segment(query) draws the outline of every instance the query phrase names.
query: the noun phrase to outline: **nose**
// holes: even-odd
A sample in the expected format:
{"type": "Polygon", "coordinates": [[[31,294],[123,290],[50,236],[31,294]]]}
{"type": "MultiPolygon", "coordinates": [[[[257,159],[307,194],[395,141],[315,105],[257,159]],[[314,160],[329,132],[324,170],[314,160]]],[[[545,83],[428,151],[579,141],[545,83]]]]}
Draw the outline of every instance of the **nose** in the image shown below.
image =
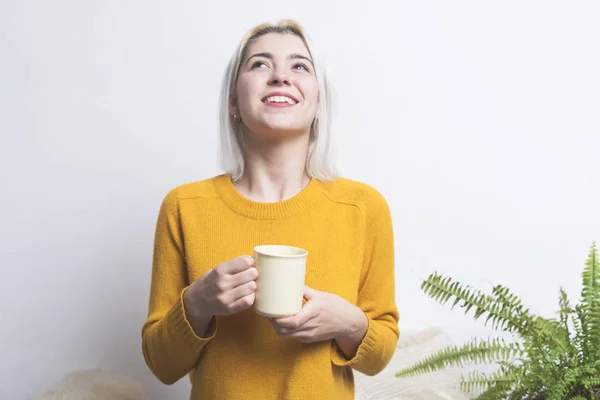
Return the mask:
{"type": "Polygon", "coordinates": [[[269,79],[269,84],[272,85],[277,86],[282,85],[287,86],[291,85],[291,82],[288,76],[287,76],[280,71],[274,71],[270,80],[269,79]]]}

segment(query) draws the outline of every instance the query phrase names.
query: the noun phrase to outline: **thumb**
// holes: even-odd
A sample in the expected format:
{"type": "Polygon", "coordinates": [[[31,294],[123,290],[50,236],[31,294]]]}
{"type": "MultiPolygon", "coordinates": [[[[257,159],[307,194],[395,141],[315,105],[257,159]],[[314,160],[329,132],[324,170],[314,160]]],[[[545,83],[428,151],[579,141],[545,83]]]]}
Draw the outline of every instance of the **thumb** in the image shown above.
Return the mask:
{"type": "Polygon", "coordinates": [[[318,291],[309,287],[305,285],[304,288],[303,295],[305,299],[309,301],[316,295],[317,295],[318,291]]]}

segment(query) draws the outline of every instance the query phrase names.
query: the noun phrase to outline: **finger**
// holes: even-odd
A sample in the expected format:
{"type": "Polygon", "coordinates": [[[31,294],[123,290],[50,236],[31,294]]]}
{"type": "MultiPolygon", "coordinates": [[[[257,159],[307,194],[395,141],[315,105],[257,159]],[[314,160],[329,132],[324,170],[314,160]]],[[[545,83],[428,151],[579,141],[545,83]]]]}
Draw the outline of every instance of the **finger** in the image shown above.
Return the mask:
{"type": "Polygon", "coordinates": [[[306,300],[310,301],[318,292],[318,291],[309,287],[305,285],[304,288],[303,292],[303,296],[306,300]]]}
{"type": "Polygon", "coordinates": [[[283,333],[287,331],[284,330],[287,328],[284,328],[279,325],[278,324],[275,319],[271,318],[269,318],[269,320],[271,324],[279,336],[282,336],[283,333]]]}
{"type": "Polygon", "coordinates": [[[308,321],[315,317],[317,313],[316,312],[317,310],[313,303],[307,302],[304,306],[298,313],[293,316],[276,319],[274,321],[280,328],[284,328],[288,330],[296,330],[300,328],[308,321]]]}
{"type": "Polygon", "coordinates": [[[299,327],[294,329],[294,328],[277,327],[276,329],[279,335],[283,337],[286,337],[290,335],[298,334],[302,332],[310,331],[316,329],[318,325],[318,320],[315,316],[308,320],[303,324],[299,327]]]}
{"type": "Polygon", "coordinates": [[[233,303],[239,299],[251,294],[255,293],[256,287],[256,281],[251,281],[236,287],[228,294],[233,303]]]}
{"type": "Polygon", "coordinates": [[[235,313],[249,308],[253,305],[255,298],[254,292],[250,294],[240,298],[231,304],[228,308],[231,313],[235,313]]]}
{"type": "Polygon", "coordinates": [[[285,338],[294,339],[304,343],[309,343],[314,342],[318,340],[314,327],[309,329],[302,330],[283,334],[280,335],[285,338]]]}
{"type": "MultiPolygon", "coordinates": [[[[269,321],[273,327],[278,332],[276,333],[280,333],[287,330],[288,331],[291,329],[287,328],[285,327],[287,326],[282,325],[277,322],[277,318],[269,318],[269,321]]],[[[291,317],[286,317],[286,319],[289,318],[291,317]]]]}
{"type": "Polygon", "coordinates": [[[238,273],[248,269],[253,266],[254,262],[253,258],[248,255],[238,256],[221,264],[217,267],[220,273],[230,275],[234,275],[238,273]]]}
{"type": "Polygon", "coordinates": [[[230,283],[232,288],[242,285],[246,284],[246,283],[255,281],[258,276],[258,272],[256,268],[251,267],[241,272],[239,272],[234,275],[230,276],[230,283]]]}

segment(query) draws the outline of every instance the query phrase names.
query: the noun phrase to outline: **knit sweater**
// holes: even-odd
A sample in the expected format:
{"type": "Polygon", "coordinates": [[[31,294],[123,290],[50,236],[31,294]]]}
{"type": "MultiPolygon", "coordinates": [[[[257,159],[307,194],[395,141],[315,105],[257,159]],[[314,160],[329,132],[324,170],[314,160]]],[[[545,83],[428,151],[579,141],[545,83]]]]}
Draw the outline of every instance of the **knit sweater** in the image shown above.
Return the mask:
{"type": "Polygon", "coordinates": [[[327,183],[313,178],[305,188],[292,198],[279,202],[263,203],[250,200],[239,193],[228,175],[220,175],[210,179],[178,186],[167,194],[161,205],[156,226],[148,316],[142,328],[142,346],[146,363],[155,376],[165,384],[172,384],[188,374],[192,384],[191,399],[255,399],[259,400],[332,399],[354,399],[353,369],[368,375],[377,374],[388,364],[395,350],[399,334],[394,288],[394,245],[391,215],[387,202],[379,192],[366,184],[342,178],[327,183]],[[251,308],[230,316],[214,317],[210,337],[197,337],[186,317],[183,302],[183,294],[190,284],[220,263],[241,255],[253,255],[253,247],[263,244],[284,244],[308,249],[305,284],[313,289],[333,293],[358,306],[367,315],[368,329],[353,358],[347,359],[334,340],[305,344],[296,339],[279,337],[270,322],[251,308]]]}

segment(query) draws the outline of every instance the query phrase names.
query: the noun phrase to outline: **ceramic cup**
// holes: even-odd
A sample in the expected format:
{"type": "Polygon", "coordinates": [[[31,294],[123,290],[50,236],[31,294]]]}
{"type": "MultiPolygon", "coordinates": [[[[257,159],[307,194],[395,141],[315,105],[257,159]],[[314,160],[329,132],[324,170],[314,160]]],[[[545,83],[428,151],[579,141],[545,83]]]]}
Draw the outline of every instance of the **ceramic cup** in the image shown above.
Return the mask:
{"type": "Polygon", "coordinates": [[[303,290],[305,282],[306,260],[308,253],[305,249],[282,245],[263,245],[254,247],[254,265],[258,272],[257,285],[255,294],[254,311],[266,317],[277,318],[294,315],[301,310],[303,302],[303,290]]]}

